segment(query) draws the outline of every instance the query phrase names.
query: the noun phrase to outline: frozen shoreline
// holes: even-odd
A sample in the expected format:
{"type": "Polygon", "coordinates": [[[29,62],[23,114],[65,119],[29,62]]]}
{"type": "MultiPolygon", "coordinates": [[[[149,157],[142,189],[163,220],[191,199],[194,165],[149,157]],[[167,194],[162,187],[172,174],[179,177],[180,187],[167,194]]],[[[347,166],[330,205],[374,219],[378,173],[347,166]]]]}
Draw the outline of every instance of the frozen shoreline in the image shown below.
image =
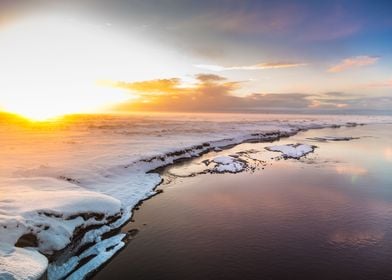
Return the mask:
{"type": "MultiPolygon", "coordinates": [[[[292,122],[278,122],[273,125],[263,122],[257,123],[251,129],[240,131],[235,137],[218,140],[207,141],[207,136],[194,139],[195,144],[152,156],[142,157],[132,163],[110,167],[106,175],[98,179],[99,185],[92,188],[92,184],[97,184],[97,180],[93,181],[89,178],[74,176],[69,176],[59,179],[43,176],[12,179],[12,184],[6,180],[2,180],[0,191],[11,196],[0,201],[0,222],[3,226],[0,230],[0,242],[12,247],[20,237],[28,233],[32,233],[38,237],[36,250],[48,255],[56,251],[62,250],[74,242],[73,237],[76,230],[85,229],[89,226],[97,227],[86,232],[80,241],[79,247],[85,244],[96,243],[97,248],[102,245],[98,254],[84,265],[84,269],[78,267],[74,274],[69,272],[77,267],[75,259],[52,263],[48,268],[50,279],[60,279],[65,276],[74,277],[83,277],[114,254],[105,254],[107,248],[114,248],[118,251],[121,247],[121,237],[116,238],[117,245],[100,239],[102,235],[117,228],[130,219],[132,214],[131,210],[141,201],[155,194],[154,188],[160,183],[161,179],[158,174],[148,172],[163,166],[171,164],[178,160],[198,156],[209,151],[249,141],[273,141],[283,137],[289,137],[303,130],[344,126],[353,126],[352,122],[334,120],[329,122],[315,121],[304,124],[292,122]],[[38,195],[38,200],[33,203],[22,198],[16,198],[11,191],[16,189],[20,192],[29,191],[38,195]],[[91,199],[90,207],[80,203],[76,196],[84,192],[86,197],[91,199]],[[69,198],[63,207],[59,200],[51,199],[56,192],[60,196],[69,198]],[[122,216],[108,222],[110,218],[120,214],[122,216]],[[43,208],[47,213],[42,215],[43,208]],[[98,198],[100,203],[94,203],[98,198]],[[87,215],[92,213],[101,215],[87,215]],[[15,225],[14,229],[8,225],[15,225]],[[41,201],[46,196],[47,200],[41,201]],[[44,226],[49,226],[49,230],[44,226]]],[[[16,275],[21,268],[16,263],[14,267],[0,268],[0,277],[4,271],[16,275]]],[[[1,250],[2,257],[7,257],[5,250],[1,250]]],[[[220,161],[224,160],[223,165],[227,164],[226,159],[216,159],[220,161]]],[[[31,271],[31,275],[36,275],[37,271],[31,271]]],[[[15,279],[26,279],[21,276],[15,279]]],[[[42,262],[41,270],[45,268],[42,262]]],[[[31,261],[36,261],[34,256],[31,261]]]]}

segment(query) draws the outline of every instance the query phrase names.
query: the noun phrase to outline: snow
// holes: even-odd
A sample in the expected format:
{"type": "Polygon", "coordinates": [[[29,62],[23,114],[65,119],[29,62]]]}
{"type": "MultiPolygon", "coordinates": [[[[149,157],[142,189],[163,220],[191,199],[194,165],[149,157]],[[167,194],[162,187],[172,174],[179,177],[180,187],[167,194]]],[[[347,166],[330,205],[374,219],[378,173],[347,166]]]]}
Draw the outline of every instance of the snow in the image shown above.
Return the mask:
{"type": "Polygon", "coordinates": [[[308,154],[309,153],[313,152],[316,147],[306,144],[300,144],[296,143],[298,144],[292,144],[273,146],[271,146],[264,148],[270,151],[276,152],[280,152],[282,153],[284,158],[291,158],[298,159],[308,154]]]}
{"type": "Polygon", "coordinates": [[[1,257],[0,266],[0,271],[4,270],[18,279],[37,279],[46,269],[48,261],[40,252],[50,254],[66,247],[70,242],[77,228],[81,228],[93,225],[102,225],[108,222],[106,218],[114,216],[121,211],[121,204],[119,200],[103,194],[86,190],[71,183],[52,178],[11,178],[0,181],[0,192],[2,196],[0,202],[0,241],[0,253],[1,257]],[[37,238],[37,248],[39,252],[33,248],[29,250],[18,248],[13,246],[22,235],[33,233],[37,238]],[[101,214],[102,217],[91,216],[93,217],[86,219],[81,214],[101,214]],[[3,253],[2,247],[10,248],[7,258],[3,253]]]}
{"type": "Polygon", "coordinates": [[[211,160],[217,164],[214,168],[213,170],[220,173],[227,172],[235,173],[244,170],[245,166],[245,164],[237,159],[233,157],[229,156],[218,156],[214,158],[211,160]]]}
{"type": "MultiPolygon", "coordinates": [[[[195,157],[207,151],[219,151],[223,148],[246,141],[271,141],[294,134],[302,130],[349,125],[353,123],[391,123],[391,117],[314,116],[250,115],[206,114],[107,116],[84,116],[70,117],[59,123],[28,123],[12,121],[7,115],[0,115],[0,242],[13,249],[16,255],[28,249],[13,247],[18,239],[26,233],[32,233],[37,237],[38,243],[36,248],[29,249],[28,253],[23,253],[27,263],[42,263],[43,254],[50,254],[69,245],[75,232],[79,229],[94,225],[99,227],[87,231],[78,246],[92,242],[100,243],[102,235],[121,225],[131,217],[131,209],[141,200],[149,197],[155,193],[154,189],[161,180],[159,174],[150,171],[181,159],[195,157]],[[122,216],[114,222],[107,220],[112,216],[122,216]]],[[[224,172],[235,172],[242,168],[241,163],[229,157],[214,159],[218,170],[224,172]]],[[[88,273],[90,267],[95,267],[112,256],[116,252],[98,252],[103,257],[86,267],[80,267],[78,278],[83,279],[83,273],[88,273]]],[[[8,268],[0,261],[0,269],[17,276],[19,272],[18,265],[8,268]]],[[[38,275],[33,267],[25,266],[23,273],[28,277],[34,278],[38,275]]],[[[118,242],[113,248],[121,247],[122,241],[118,242]]]]}
{"type": "Polygon", "coordinates": [[[233,163],[235,159],[233,157],[229,156],[218,156],[214,158],[213,157],[212,161],[218,164],[228,165],[233,163]]]}
{"type": "Polygon", "coordinates": [[[36,251],[31,249],[25,248],[18,248],[6,243],[0,243],[0,279],[4,280],[8,279],[23,280],[36,279],[42,276],[46,269],[48,262],[46,258],[42,255],[36,251]]]}
{"type": "Polygon", "coordinates": [[[0,229],[0,242],[11,244],[15,244],[23,234],[32,233],[37,237],[38,244],[38,248],[41,252],[50,254],[54,251],[63,249],[70,241],[77,227],[92,225],[100,225],[106,223],[108,217],[113,216],[120,212],[121,208],[121,203],[116,199],[106,195],[86,190],[71,183],[52,178],[13,178],[0,181],[0,192],[2,195],[0,202],[0,224],[3,225],[0,229]],[[91,214],[91,213],[104,215],[102,219],[92,218],[85,220],[80,214],[91,214]]]}
{"type": "Polygon", "coordinates": [[[252,154],[259,153],[259,150],[243,150],[237,151],[235,147],[224,150],[216,151],[216,149],[197,158],[195,158],[179,165],[174,165],[164,171],[169,175],[171,179],[174,177],[191,177],[202,174],[211,173],[237,173],[245,171],[255,170],[258,166],[263,164],[262,160],[252,157],[252,154]]]}

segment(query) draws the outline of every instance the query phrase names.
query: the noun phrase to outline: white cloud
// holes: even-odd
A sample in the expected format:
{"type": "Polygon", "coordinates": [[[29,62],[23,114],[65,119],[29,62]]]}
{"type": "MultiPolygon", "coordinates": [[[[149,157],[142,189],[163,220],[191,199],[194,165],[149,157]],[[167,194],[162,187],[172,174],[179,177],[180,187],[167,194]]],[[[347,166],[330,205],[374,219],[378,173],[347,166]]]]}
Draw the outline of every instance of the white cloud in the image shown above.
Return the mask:
{"type": "Polygon", "coordinates": [[[290,68],[303,66],[307,65],[304,63],[300,63],[278,62],[273,62],[271,63],[261,63],[252,65],[234,66],[222,66],[218,65],[200,64],[194,65],[195,67],[212,71],[217,71],[217,72],[221,71],[240,70],[258,70],[271,69],[286,68],[290,68]]]}

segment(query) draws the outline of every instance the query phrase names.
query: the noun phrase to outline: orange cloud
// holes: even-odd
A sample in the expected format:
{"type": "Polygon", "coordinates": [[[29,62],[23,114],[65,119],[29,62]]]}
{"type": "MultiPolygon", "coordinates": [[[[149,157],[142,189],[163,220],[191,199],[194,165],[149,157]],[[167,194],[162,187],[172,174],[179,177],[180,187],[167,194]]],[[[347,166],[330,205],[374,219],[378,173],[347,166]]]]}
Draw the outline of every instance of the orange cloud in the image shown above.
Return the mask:
{"type": "Polygon", "coordinates": [[[349,69],[362,67],[374,64],[379,60],[379,57],[373,56],[355,56],[357,57],[352,57],[344,59],[339,63],[338,64],[333,66],[328,69],[328,72],[335,73],[344,71],[349,69]]]}
{"type": "Polygon", "coordinates": [[[119,82],[111,83],[112,86],[119,88],[131,90],[140,92],[161,93],[177,93],[183,89],[179,89],[180,83],[180,79],[176,78],[172,78],[170,79],[161,79],[146,81],[129,83],[127,82],[119,82]]]}
{"type": "Polygon", "coordinates": [[[220,71],[241,70],[259,70],[270,69],[289,68],[298,67],[308,65],[304,63],[277,62],[272,62],[270,63],[261,63],[252,65],[236,66],[225,66],[215,65],[201,64],[193,65],[196,67],[208,70],[215,71],[220,71]]]}
{"type": "Polygon", "coordinates": [[[214,109],[229,106],[234,99],[238,98],[233,95],[234,91],[239,88],[240,82],[234,82],[228,81],[223,77],[211,74],[200,74],[196,75],[197,81],[195,84],[187,86],[182,85],[179,79],[175,78],[171,79],[162,79],[138,82],[131,83],[123,82],[112,83],[113,86],[132,91],[138,94],[137,100],[117,106],[118,110],[140,110],[163,111],[214,111],[214,109]]]}
{"type": "Polygon", "coordinates": [[[242,97],[235,95],[240,86],[244,82],[238,81],[229,81],[224,77],[213,74],[199,74],[195,76],[197,82],[191,85],[182,85],[180,80],[176,78],[170,79],[162,79],[130,83],[124,82],[115,82],[110,85],[131,91],[138,97],[129,102],[118,105],[115,109],[122,111],[203,111],[211,112],[222,111],[248,111],[269,110],[279,108],[306,108],[309,102],[307,99],[308,95],[297,93],[263,94],[254,93],[242,97]]]}

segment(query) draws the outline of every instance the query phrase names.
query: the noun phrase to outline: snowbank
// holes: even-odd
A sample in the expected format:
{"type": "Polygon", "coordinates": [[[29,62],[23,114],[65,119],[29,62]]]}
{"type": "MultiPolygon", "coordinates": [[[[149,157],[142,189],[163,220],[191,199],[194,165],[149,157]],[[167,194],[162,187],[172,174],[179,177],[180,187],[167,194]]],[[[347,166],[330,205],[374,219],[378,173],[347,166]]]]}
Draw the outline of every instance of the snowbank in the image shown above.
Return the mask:
{"type": "Polygon", "coordinates": [[[0,279],[5,280],[9,279],[22,280],[36,279],[42,276],[46,269],[48,262],[46,258],[35,250],[29,249],[17,248],[9,244],[0,243],[0,279]]]}
{"type": "Polygon", "coordinates": [[[2,195],[0,202],[0,242],[11,244],[17,243],[18,239],[24,235],[33,234],[36,238],[30,245],[35,247],[45,254],[49,254],[62,249],[70,242],[77,228],[98,225],[106,224],[109,217],[113,217],[121,212],[121,203],[116,199],[106,195],[86,190],[69,182],[62,181],[52,178],[26,178],[22,179],[11,179],[0,181],[0,192],[2,195]]]}
{"type": "Polygon", "coordinates": [[[47,258],[42,254],[49,254],[64,249],[73,239],[77,232],[90,226],[104,225],[121,212],[121,203],[116,199],[106,195],[84,189],[71,183],[52,178],[27,178],[19,179],[14,178],[0,181],[0,191],[1,195],[0,206],[0,279],[13,279],[5,276],[13,275],[15,279],[37,279],[46,269],[48,263],[47,258]],[[25,249],[14,247],[14,244],[21,246],[28,246],[35,248],[25,249]]]}

